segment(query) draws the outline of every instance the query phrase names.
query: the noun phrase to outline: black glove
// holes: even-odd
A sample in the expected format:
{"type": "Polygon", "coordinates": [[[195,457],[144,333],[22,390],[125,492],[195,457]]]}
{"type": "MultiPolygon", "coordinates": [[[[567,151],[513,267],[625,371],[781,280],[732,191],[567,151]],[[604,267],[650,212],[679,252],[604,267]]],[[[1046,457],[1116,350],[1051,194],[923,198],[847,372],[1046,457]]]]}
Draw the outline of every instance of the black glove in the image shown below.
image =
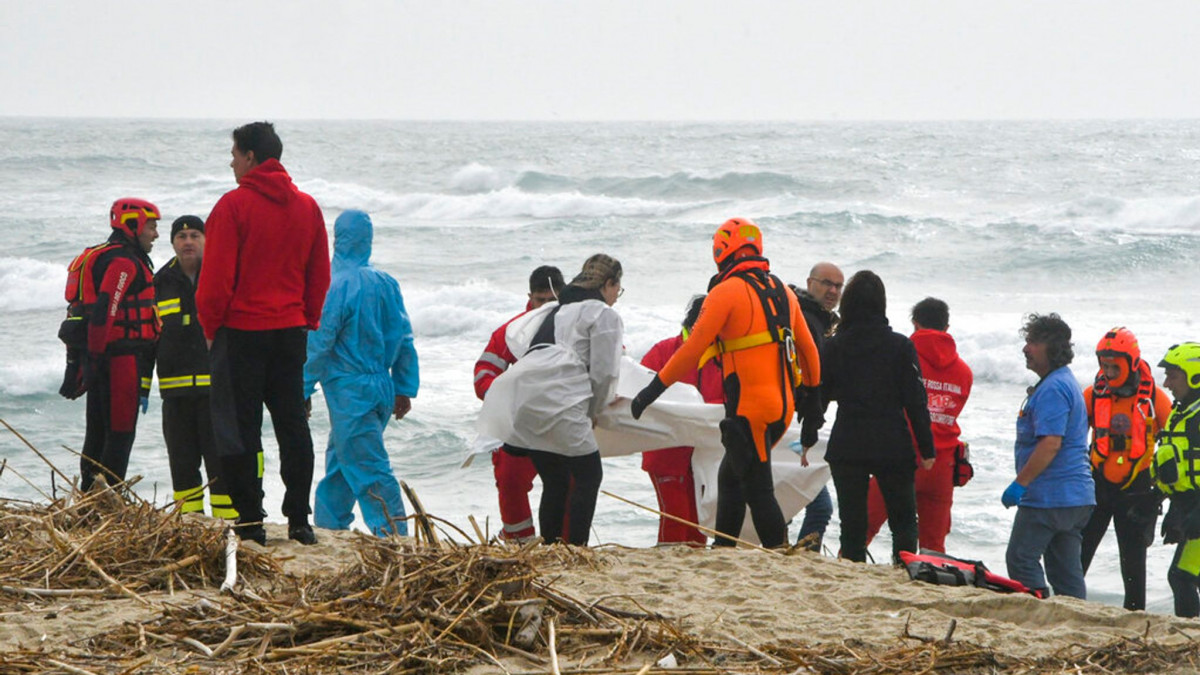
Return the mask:
{"type": "Polygon", "coordinates": [[[1161,530],[1164,544],[1175,544],[1183,541],[1183,510],[1181,506],[1173,502],[1162,521],[1161,530]]]}
{"type": "Polygon", "coordinates": [[[86,352],[76,349],[68,348],[66,364],[63,381],[59,390],[60,395],[70,400],[77,399],[86,392],[88,383],[85,377],[86,352]]]}
{"type": "Polygon", "coordinates": [[[666,387],[660,378],[656,375],[649,384],[640,391],[634,398],[631,403],[631,412],[634,419],[639,419],[646,408],[651,404],[665,391],[666,387]]]}

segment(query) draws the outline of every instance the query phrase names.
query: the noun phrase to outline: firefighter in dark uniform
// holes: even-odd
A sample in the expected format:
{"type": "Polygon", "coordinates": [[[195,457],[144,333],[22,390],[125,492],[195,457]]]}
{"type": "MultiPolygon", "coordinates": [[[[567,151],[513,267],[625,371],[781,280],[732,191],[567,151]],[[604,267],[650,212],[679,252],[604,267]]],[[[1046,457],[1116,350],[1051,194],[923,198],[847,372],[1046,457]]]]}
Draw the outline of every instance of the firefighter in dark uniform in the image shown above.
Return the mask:
{"type": "Polygon", "coordinates": [[[236,521],[237,513],[227,492],[216,479],[218,466],[213,443],[213,431],[209,401],[210,381],[209,355],[202,329],[196,317],[195,290],[202,260],[205,240],[203,220],[193,214],[176,218],[171,227],[171,243],[176,255],[154,275],[154,284],[162,331],[156,351],[157,370],[162,404],[162,420],[170,467],[174,499],[185,513],[204,513],[204,483],[200,471],[202,459],[206,471],[212,516],[236,521]]]}

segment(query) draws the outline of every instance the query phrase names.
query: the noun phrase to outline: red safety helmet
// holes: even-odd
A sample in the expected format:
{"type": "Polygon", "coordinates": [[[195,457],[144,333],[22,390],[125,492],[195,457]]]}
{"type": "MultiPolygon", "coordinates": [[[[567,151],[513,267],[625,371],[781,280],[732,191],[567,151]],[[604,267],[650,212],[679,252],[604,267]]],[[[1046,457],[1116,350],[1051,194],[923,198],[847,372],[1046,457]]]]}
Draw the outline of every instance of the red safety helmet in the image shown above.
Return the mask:
{"type": "Polygon", "coordinates": [[[110,211],[110,224],[113,229],[121,231],[136,239],[148,220],[153,219],[158,220],[161,216],[161,211],[153,204],[145,200],[134,198],[121,198],[114,202],[110,211]]]}
{"type": "Polygon", "coordinates": [[[761,256],[763,252],[762,234],[758,226],[747,218],[732,218],[719,227],[713,237],[713,259],[719,267],[737,251],[744,247],[749,246],[755,250],[756,254],[761,256]]]}
{"type": "Polygon", "coordinates": [[[1136,336],[1126,327],[1116,327],[1105,333],[1096,346],[1096,353],[1098,360],[1105,357],[1118,359],[1123,362],[1124,367],[1121,375],[1116,382],[1112,382],[1112,386],[1121,386],[1126,382],[1129,374],[1139,364],[1141,355],[1136,336]]]}

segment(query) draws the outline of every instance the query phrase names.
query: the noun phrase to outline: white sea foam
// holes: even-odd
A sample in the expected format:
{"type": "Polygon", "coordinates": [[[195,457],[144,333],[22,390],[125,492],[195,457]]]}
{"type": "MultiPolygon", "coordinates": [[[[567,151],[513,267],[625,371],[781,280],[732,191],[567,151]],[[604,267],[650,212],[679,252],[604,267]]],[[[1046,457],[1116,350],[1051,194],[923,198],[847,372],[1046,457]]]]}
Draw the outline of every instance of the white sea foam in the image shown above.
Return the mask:
{"type": "Polygon", "coordinates": [[[57,264],[26,258],[0,257],[0,311],[17,311],[54,308],[66,308],[63,293],[66,280],[66,266],[69,261],[57,264]]]}
{"type": "Polygon", "coordinates": [[[473,193],[494,191],[511,185],[514,176],[500,171],[494,168],[477,163],[471,163],[455,172],[450,181],[450,186],[454,191],[473,193]]]}

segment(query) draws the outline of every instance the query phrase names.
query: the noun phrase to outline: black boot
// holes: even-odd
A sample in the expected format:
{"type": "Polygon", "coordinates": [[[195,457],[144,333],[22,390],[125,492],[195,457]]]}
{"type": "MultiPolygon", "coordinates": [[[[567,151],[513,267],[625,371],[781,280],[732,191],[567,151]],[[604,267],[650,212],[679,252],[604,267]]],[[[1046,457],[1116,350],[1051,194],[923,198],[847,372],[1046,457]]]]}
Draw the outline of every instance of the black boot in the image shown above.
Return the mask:
{"type": "Polygon", "coordinates": [[[294,540],[303,545],[316,545],[318,541],[312,528],[306,520],[300,521],[291,521],[289,524],[288,535],[289,539],[294,540]]]}

